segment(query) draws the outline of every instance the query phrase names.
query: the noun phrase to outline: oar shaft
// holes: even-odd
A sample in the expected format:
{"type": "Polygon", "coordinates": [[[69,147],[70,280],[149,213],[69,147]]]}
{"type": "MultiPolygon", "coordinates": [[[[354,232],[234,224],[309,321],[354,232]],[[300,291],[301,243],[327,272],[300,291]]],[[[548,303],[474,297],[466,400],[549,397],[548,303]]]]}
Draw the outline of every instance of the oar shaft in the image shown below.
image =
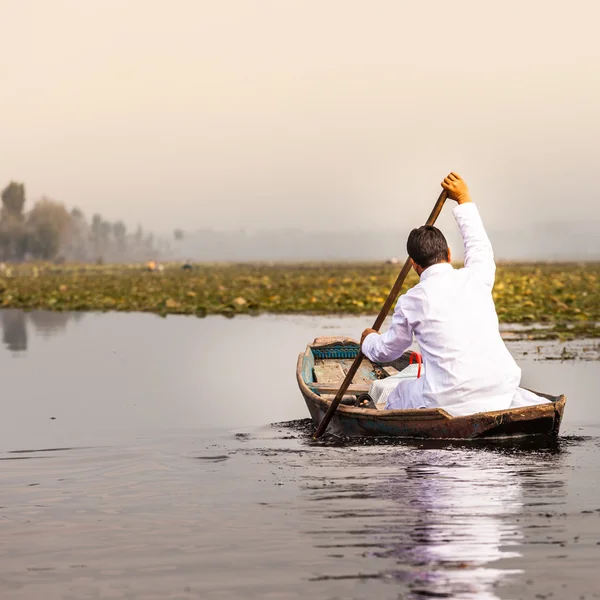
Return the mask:
{"type": "MultiPolygon", "coordinates": [[[[364,355],[361,350],[347,373],[335,397],[314,434],[314,438],[318,438],[323,434],[336,411],[344,395],[361,365],[364,355]]],[[[385,320],[391,308],[395,303],[404,282],[411,269],[411,264],[410,259],[407,259],[391,291],[373,325],[373,329],[378,331],[385,320]]],[[[445,189],[438,198],[429,217],[426,222],[426,225],[434,225],[444,205],[447,195],[445,189]]]]}

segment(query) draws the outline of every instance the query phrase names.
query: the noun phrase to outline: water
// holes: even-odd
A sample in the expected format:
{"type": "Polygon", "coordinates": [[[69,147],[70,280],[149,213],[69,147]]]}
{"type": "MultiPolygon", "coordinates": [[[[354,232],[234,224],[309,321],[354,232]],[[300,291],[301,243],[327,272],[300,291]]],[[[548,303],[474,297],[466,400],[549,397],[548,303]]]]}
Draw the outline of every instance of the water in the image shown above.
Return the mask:
{"type": "Polygon", "coordinates": [[[311,443],[306,422],[290,428],[269,423],[306,418],[307,412],[294,380],[295,360],[308,341],[319,335],[356,335],[371,322],[368,318],[261,317],[240,319],[171,317],[164,319],[151,315],[30,313],[0,311],[3,339],[0,361],[4,418],[0,423],[0,595],[1,599],[173,598],[371,598],[410,599],[434,598],[479,599],[600,597],[597,565],[600,559],[600,407],[595,394],[600,363],[588,361],[540,361],[521,344],[512,346],[524,373],[524,385],[550,393],[567,393],[568,399],[561,439],[548,448],[525,443],[403,442],[394,445],[311,443]]]}

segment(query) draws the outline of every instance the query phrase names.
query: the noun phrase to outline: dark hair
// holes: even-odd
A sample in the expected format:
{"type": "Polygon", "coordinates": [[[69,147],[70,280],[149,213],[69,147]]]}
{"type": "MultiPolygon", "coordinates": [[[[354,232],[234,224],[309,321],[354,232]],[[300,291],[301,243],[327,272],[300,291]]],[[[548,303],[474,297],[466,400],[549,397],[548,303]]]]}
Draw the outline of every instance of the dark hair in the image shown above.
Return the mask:
{"type": "Polygon", "coordinates": [[[410,258],[419,266],[424,269],[434,264],[448,261],[449,248],[446,239],[441,231],[435,227],[426,225],[412,230],[407,241],[407,251],[410,258]]]}

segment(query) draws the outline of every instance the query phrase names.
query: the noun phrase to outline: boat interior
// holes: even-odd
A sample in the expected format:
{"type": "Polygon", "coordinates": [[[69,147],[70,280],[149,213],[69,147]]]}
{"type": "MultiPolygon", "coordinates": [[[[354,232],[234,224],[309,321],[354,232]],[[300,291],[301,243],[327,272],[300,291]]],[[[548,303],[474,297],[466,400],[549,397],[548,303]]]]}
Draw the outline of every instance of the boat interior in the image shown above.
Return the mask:
{"type": "MultiPolygon", "coordinates": [[[[355,342],[346,341],[342,344],[319,345],[321,338],[317,339],[304,357],[303,374],[303,379],[310,389],[325,399],[332,400],[338,391],[340,386],[359,351],[359,345],[355,342]]],[[[341,403],[353,405],[361,395],[368,393],[374,380],[381,379],[394,375],[409,365],[411,352],[407,352],[400,358],[390,363],[374,363],[365,357],[341,403]]],[[[385,409],[385,403],[379,403],[376,408],[385,409]]]]}
{"type": "MultiPolygon", "coordinates": [[[[302,366],[302,378],[308,387],[315,393],[327,400],[333,400],[342,382],[360,350],[359,344],[355,341],[347,338],[339,338],[323,337],[316,339],[307,349],[303,357],[302,366]]],[[[365,357],[342,400],[342,404],[353,406],[359,406],[360,397],[368,393],[374,380],[386,378],[397,374],[410,364],[411,351],[407,351],[400,358],[388,363],[374,363],[365,357]]],[[[556,402],[561,397],[530,390],[552,402],[556,402]]],[[[375,404],[377,408],[381,410],[385,409],[385,402],[375,404]]]]}

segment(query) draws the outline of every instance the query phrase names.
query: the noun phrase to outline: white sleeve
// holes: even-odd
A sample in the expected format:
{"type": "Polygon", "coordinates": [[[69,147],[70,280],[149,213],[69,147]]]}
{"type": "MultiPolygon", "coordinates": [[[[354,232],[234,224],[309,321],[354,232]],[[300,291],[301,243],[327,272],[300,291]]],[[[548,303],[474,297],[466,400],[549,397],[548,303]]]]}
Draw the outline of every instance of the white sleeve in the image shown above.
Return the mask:
{"type": "Polygon", "coordinates": [[[472,201],[454,207],[453,213],[460,230],[464,246],[464,265],[466,269],[470,269],[482,282],[491,288],[494,284],[496,266],[494,260],[493,249],[482,222],[477,206],[472,201]]]}
{"type": "Polygon", "coordinates": [[[398,358],[412,345],[413,334],[399,301],[393,315],[391,325],[387,331],[381,335],[374,333],[369,334],[363,342],[362,351],[369,360],[379,362],[388,362],[398,358]]]}

